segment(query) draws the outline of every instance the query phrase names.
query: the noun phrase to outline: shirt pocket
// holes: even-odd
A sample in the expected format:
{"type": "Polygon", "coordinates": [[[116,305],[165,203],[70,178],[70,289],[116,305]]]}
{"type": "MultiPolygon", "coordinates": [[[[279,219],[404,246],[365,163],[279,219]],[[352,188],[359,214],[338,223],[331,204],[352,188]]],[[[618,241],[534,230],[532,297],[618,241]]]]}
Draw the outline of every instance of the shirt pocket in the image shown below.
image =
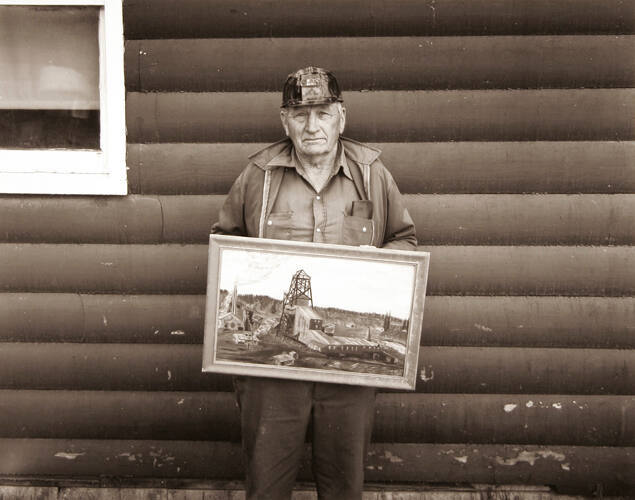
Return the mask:
{"type": "Polygon", "coordinates": [[[272,239],[281,239],[288,240],[292,238],[293,220],[293,214],[292,210],[287,212],[278,212],[269,214],[265,221],[265,232],[264,237],[272,239]]]}
{"type": "Polygon", "coordinates": [[[371,245],[373,240],[374,226],[373,220],[356,216],[347,216],[349,215],[343,217],[341,238],[342,244],[354,246],[367,245],[371,245]]]}

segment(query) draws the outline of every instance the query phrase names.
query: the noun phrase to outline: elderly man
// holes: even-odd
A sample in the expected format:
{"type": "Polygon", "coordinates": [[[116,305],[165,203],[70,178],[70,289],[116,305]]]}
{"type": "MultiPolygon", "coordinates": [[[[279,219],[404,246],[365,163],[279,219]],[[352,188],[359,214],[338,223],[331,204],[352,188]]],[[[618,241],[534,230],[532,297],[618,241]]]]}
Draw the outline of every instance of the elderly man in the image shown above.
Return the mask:
{"type": "MultiPolygon", "coordinates": [[[[329,71],[309,66],[289,76],[284,86],[280,116],[287,138],[269,146],[250,157],[250,162],[234,183],[212,232],[233,235],[352,245],[367,245],[412,250],[416,245],[414,226],[394,180],[379,159],[380,151],[340,136],[346,125],[346,111],[336,79],[329,71]]],[[[236,393],[241,411],[241,424],[247,476],[246,487],[248,499],[282,499],[290,497],[303,454],[307,429],[311,423],[313,471],[320,499],[360,499],[363,491],[363,462],[372,427],[374,411],[375,389],[366,387],[247,377],[235,378],[236,393]]]]}

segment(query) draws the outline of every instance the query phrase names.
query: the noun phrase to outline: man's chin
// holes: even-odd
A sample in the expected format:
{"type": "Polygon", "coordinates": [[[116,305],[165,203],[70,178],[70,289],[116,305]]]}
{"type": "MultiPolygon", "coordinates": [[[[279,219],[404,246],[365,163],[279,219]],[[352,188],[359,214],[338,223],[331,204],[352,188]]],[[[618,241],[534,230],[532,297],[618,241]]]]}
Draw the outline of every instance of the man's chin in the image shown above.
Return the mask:
{"type": "Polygon", "coordinates": [[[302,149],[302,153],[306,155],[312,155],[312,156],[325,154],[328,153],[328,149],[323,145],[303,145],[302,149]]]}

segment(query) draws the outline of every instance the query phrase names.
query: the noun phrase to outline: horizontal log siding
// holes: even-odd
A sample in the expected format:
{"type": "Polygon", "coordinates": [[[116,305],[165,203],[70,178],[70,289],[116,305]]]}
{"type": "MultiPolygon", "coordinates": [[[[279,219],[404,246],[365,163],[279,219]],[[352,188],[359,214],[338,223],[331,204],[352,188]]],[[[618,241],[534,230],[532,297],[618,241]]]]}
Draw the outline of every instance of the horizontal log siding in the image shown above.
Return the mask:
{"type": "Polygon", "coordinates": [[[632,0],[562,0],[555,2],[548,0],[390,0],[355,0],[343,2],[336,0],[324,0],[318,3],[307,0],[288,0],[283,4],[273,1],[243,0],[238,7],[234,0],[179,0],[177,13],[172,0],[126,0],[124,7],[125,34],[127,38],[287,37],[306,36],[357,36],[474,35],[594,34],[599,33],[615,34],[635,32],[635,19],[632,0]]]}
{"type": "MultiPolygon", "coordinates": [[[[631,296],[635,291],[635,254],[630,247],[496,246],[423,246],[418,249],[432,253],[427,292],[431,295],[562,295],[595,296],[631,296]]],[[[0,244],[0,292],[78,292],[199,294],[205,293],[208,245],[121,245],[13,244],[0,244]]]]}
{"type": "MultiPolygon", "coordinates": [[[[406,195],[406,204],[415,223],[420,245],[632,245],[635,241],[635,197],[630,195],[406,195]]],[[[0,199],[0,212],[8,215],[0,221],[0,241],[10,242],[91,243],[207,243],[212,220],[217,221],[219,211],[225,199],[225,195],[199,196],[133,196],[103,200],[84,197],[58,199],[39,197],[0,199]]]]}
{"type": "MultiPolygon", "coordinates": [[[[635,193],[635,142],[548,142],[463,142],[441,143],[375,143],[382,151],[381,159],[389,169],[403,193],[482,193],[635,193]]],[[[131,193],[146,194],[223,194],[228,192],[232,183],[247,163],[248,156],[266,146],[265,143],[217,143],[211,144],[175,143],[141,144],[128,144],[128,184],[131,193]]]]}
{"type": "MultiPolygon", "coordinates": [[[[375,443],[369,449],[366,467],[367,481],[430,483],[438,483],[440,477],[451,483],[555,485],[560,491],[572,490],[589,494],[596,490],[598,484],[604,484],[604,494],[615,494],[634,489],[635,484],[631,472],[635,464],[635,450],[631,447],[592,447],[449,444],[417,444],[375,443]]],[[[0,449],[4,450],[6,473],[27,476],[63,476],[86,477],[100,471],[102,477],[123,476],[175,478],[239,479],[243,477],[240,444],[231,442],[122,440],[0,439],[0,449]]],[[[308,448],[299,475],[302,480],[311,479],[308,448]]]]}
{"type": "MultiPolygon", "coordinates": [[[[635,323],[635,297],[560,297],[430,296],[426,300],[421,339],[422,346],[540,347],[601,348],[635,348],[635,338],[632,327],[635,323]]],[[[0,342],[86,342],[90,343],[203,344],[205,295],[125,295],[58,293],[2,293],[0,297],[0,342]]]]}
{"type": "MultiPolygon", "coordinates": [[[[485,395],[445,394],[382,394],[377,397],[373,441],[381,443],[432,443],[521,444],[592,446],[635,446],[635,396],[485,395]]],[[[180,392],[76,391],[0,390],[0,438],[197,440],[240,442],[240,420],[234,393],[180,392]],[[43,407],[47,408],[47,412],[37,411],[43,407]]]]}
{"type": "MultiPolygon", "coordinates": [[[[432,251],[416,391],[408,393],[385,391],[378,395],[373,443],[367,458],[366,480],[384,482],[552,485],[561,492],[635,495],[635,335],[635,254],[633,250],[635,219],[635,59],[635,2],[631,0],[341,0],[275,2],[268,0],[126,0],[125,6],[129,197],[0,197],[0,451],[0,477],[98,480],[132,478],[169,481],[242,479],[239,423],[230,376],[201,372],[208,229],[248,155],[283,135],[277,115],[282,79],[297,67],[312,64],[334,69],[343,88],[348,114],[346,135],[381,147],[382,157],[404,193],[419,234],[420,249],[432,251]]],[[[299,478],[311,480],[308,449],[299,478]]]]}
{"type": "MultiPolygon", "coordinates": [[[[592,140],[623,141],[635,139],[635,127],[631,118],[635,113],[635,89],[582,89],[568,90],[549,89],[545,90],[401,91],[348,92],[344,94],[348,111],[346,136],[366,142],[457,141],[533,141],[592,140]]],[[[177,142],[259,142],[279,140],[282,134],[279,116],[275,111],[280,105],[280,93],[253,92],[207,93],[150,93],[128,92],[126,109],[129,141],[146,143],[177,142]]]]}
{"type": "Polygon", "coordinates": [[[480,37],[306,38],[156,40],[129,41],[126,45],[126,79],[128,91],[154,92],[183,91],[196,92],[279,91],[286,75],[310,64],[331,69],[337,77],[340,86],[344,91],[378,90],[553,88],[591,88],[632,87],[635,82],[635,36],[580,36],[504,37],[478,36],[480,37]]]}
{"type": "MultiPolygon", "coordinates": [[[[516,394],[538,394],[631,395],[635,380],[635,350],[581,349],[446,347],[427,347],[421,349],[419,357],[420,372],[416,391],[428,393],[516,394]]],[[[201,372],[202,349],[200,345],[82,344],[24,343],[0,343],[0,388],[14,389],[174,391],[231,390],[232,385],[230,376],[201,372]],[[22,370],[24,366],[37,367],[37,370],[22,370]]]]}

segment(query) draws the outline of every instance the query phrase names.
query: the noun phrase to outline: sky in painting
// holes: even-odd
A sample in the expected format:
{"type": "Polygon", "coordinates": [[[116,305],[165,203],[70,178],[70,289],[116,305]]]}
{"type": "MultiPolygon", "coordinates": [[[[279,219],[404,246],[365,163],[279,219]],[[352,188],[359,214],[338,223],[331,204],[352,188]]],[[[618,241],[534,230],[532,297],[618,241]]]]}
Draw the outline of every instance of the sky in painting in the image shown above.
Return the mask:
{"type": "Polygon", "coordinates": [[[231,291],[236,283],[239,294],[265,295],[281,300],[284,292],[288,291],[291,280],[296,271],[303,269],[311,278],[311,284],[314,305],[320,307],[333,307],[360,312],[372,312],[382,314],[390,312],[392,316],[404,319],[410,317],[411,303],[415,274],[415,265],[399,263],[286,254],[271,252],[222,249],[221,258],[220,288],[231,291]]]}

